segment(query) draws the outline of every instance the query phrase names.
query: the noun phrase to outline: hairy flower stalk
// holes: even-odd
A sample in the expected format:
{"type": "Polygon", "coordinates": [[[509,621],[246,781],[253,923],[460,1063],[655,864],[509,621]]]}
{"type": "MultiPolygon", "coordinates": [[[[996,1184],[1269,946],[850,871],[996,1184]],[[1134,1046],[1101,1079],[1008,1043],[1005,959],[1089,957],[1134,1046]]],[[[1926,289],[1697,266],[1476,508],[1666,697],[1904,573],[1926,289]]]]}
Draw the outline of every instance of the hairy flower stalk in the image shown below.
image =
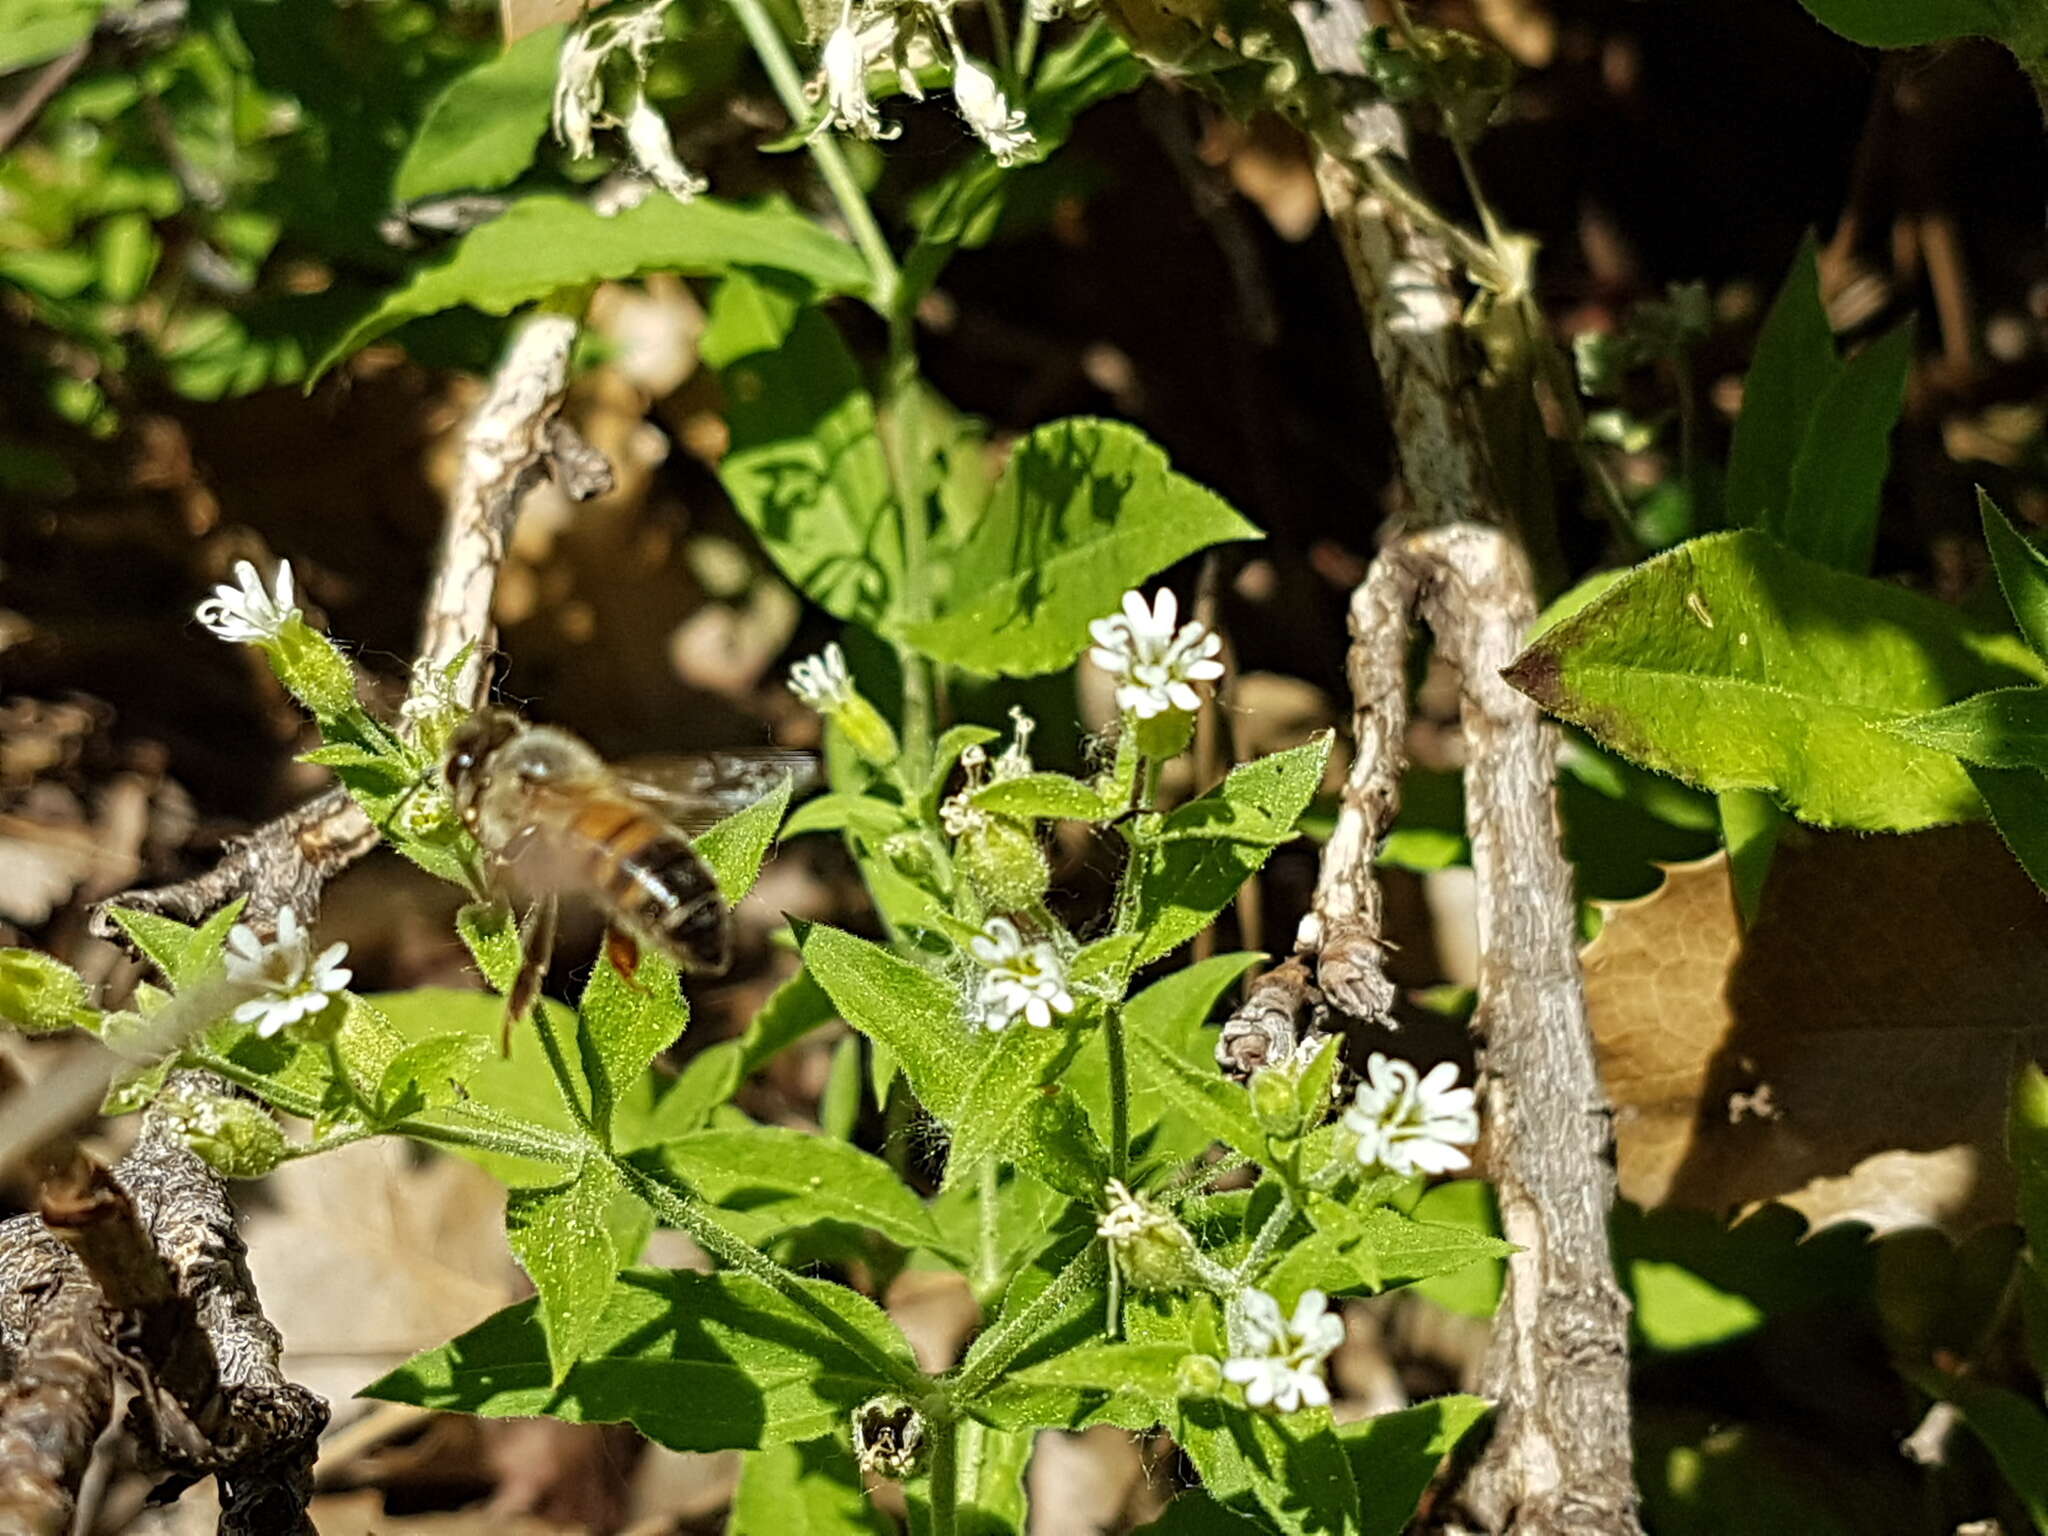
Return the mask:
{"type": "Polygon", "coordinates": [[[1354,1104],[1344,1112],[1343,1123],[1358,1136],[1356,1155],[1361,1163],[1404,1176],[1453,1172],[1470,1165],[1466,1151],[1479,1137],[1479,1120],[1473,1088],[1457,1086],[1456,1064],[1443,1062],[1421,1077],[1412,1063],[1375,1053],[1368,1060],[1366,1080],[1359,1084],[1354,1104]]]}
{"type": "Polygon", "coordinates": [[[996,1033],[1021,1020],[1035,1028],[1050,1028],[1057,1017],[1072,1013],[1075,1004],[1067,988],[1063,963],[1051,942],[1027,942],[1013,922],[999,916],[986,922],[982,934],[968,941],[969,954],[982,969],[967,1000],[970,1023],[996,1033]]]}
{"type": "Polygon", "coordinates": [[[1292,1318],[1286,1317],[1274,1296],[1255,1288],[1242,1293],[1231,1311],[1232,1356],[1223,1363],[1224,1378],[1244,1386],[1247,1406],[1290,1413],[1304,1406],[1327,1407],[1331,1397],[1323,1376],[1324,1362],[1345,1339],[1343,1320],[1329,1311],[1325,1294],[1316,1288],[1302,1292],[1292,1318]]]}
{"type": "Polygon", "coordinates": [[[260,643],[278,640],[285,626],[300,613],[294,602],[294,582],[289,562],[281,562],[274,576],[274,589],[267,589],[252,562],[244,560],[235,563],[236,584],[220,584],[194,611],[199,622],[219,639],[239,643],[260,643]]]}
{"type": "Polygon", "coordinates": [[[224,958],[227,981],[240,988],[253,989],[256,994],[239,1005],[231,1015],[236,1022],[255,1024],[258,1034],[266,1038],[325,1011],[350,983],[353,973],[341,964],[347,954],[347,944],[338,941],[314,956],[311,934],[304,930],[293,908],[285,907],[279,913],[275,938],[266,945],[247,924],[237,924],[228,935],[224,958]]]}

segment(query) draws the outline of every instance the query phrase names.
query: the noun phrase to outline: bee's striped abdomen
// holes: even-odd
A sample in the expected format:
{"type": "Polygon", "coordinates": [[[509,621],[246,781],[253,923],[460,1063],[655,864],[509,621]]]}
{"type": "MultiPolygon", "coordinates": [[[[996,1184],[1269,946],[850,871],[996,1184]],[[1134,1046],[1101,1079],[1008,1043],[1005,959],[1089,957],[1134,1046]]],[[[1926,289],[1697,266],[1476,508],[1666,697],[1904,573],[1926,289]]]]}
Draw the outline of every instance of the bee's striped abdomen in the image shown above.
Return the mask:
{"type": "Polygon", "coordinates": [[[592,852],[591,882],[625,929],[690,969],[723,970],[728,960],[727,910],[712,873],[687,838],[659,818],[626,800],[595,800],[579,811],[572,826],[592,852]]]}

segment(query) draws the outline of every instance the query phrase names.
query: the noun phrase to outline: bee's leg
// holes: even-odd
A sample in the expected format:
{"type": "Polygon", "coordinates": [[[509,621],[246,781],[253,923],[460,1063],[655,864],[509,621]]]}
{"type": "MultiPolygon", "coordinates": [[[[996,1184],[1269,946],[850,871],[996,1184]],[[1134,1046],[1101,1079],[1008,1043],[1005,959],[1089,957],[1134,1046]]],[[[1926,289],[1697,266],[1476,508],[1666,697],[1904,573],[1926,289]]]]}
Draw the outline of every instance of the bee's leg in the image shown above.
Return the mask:
{"type": "Polygon", "coordinates": [[[532,1010],[538,999],[554,947],[557,911],[556,897],[551,894],[540,897],[529,909],[521,925],[522,966],[508,996],[501,1037],[501,1056],[509,1057],[512,1031],[532,1010]]]}
{"type": "Polygon", "coordinates": [[[640,958],[640,945],[634,936],[618,926],[609,926],[605,934],[604,951],[614,970],[625,983],[636,990],[645,991],[637,979],[637,970],[640,958]]]}

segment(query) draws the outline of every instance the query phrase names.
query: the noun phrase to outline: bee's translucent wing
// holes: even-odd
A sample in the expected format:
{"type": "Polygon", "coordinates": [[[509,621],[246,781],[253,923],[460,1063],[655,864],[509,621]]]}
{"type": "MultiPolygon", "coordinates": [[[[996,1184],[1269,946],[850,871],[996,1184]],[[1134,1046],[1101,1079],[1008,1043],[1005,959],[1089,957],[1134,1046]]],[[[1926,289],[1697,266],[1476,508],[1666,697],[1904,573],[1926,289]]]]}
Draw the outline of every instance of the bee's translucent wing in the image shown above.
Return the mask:
{"type": "Polygon", "coordinates": [[[793,779],[795,792],[800,795],[821,782],[817,756],[801,751],[756,751],[632,758],[610,766],[615,777],[626,793],[656,809],[685,833],[698,833],[763,798],[785,775],[793,779]]]}

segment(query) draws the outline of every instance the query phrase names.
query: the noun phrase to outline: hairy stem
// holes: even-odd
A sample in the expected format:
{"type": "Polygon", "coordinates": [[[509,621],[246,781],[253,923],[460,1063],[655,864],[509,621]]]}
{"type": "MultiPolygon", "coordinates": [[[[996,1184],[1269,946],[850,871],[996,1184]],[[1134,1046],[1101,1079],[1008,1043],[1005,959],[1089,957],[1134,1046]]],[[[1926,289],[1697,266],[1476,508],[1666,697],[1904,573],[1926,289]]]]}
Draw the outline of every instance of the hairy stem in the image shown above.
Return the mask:
{"type": "Polygon", "coordinates": [[[1054,1315],[1069,1304],[1101,1275],[1104,1258],[1102,1244],[1093,1243],[1066,1266],[1059,1276],[1025,1307],[976,1340],[951,1388],[952,1402],[963,1406],[976,1400],[997,1382],[1020,1351],[1054,1315]]]}

